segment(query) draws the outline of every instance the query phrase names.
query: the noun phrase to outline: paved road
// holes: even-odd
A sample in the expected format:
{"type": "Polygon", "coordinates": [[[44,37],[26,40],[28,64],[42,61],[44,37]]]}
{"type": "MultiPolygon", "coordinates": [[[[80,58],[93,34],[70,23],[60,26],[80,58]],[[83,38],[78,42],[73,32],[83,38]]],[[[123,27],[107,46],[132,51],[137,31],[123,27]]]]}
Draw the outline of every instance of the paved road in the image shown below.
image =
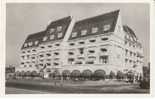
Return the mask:
{"type": "Polygon", "coordinates": [[[33,90],[23,89],[10,87],[6,87],[6,94],[50,94],[47,92],[39,91],[33,90]]]}

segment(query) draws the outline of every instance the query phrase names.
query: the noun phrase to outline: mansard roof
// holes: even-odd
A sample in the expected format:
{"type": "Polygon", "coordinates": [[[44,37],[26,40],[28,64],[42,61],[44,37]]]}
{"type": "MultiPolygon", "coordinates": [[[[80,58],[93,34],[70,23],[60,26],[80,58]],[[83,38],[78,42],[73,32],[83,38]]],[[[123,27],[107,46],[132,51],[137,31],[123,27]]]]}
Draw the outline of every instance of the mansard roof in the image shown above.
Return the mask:
{"type": "Polygon", "coordinates": [[[133,37],[131,38],[135,41],[137,41],[137,37],[134,32],[129,26],[125,25],[123,25],[123,29],[127,34],[128,35],[131,37],[133,37]]]}
{"type": "Polygon", "coordinates": [[[47,26],[45,37],[46,35],[47,39],[46,41],[43,41],[40,43],[52,41],[62,40],[63,39],[65,35],[69,25],[71,21],[71,16],[66,17],[55,21],[53,21],[51,22],[50,25],[47,26]],[[59,26],[62,27],[61,31],[57,31],[57,29],[59,26]],[[59,33],[62,33],[62,36],[60,37],[58,37],[59,33]],[[54,35],[54,38],[52,39],[49,38],[51,37],[49,36],[54,35]],[[50,32],[51,29],[53,29],[55,30],[51,33],[50,32]]]}
{"type": "Polygon", "coordinates": [[[43,36],[45,35],[45,31],[40,31],[42,32],[35,33],[28,35],[28,36],[25,41],[21,49],[30,48],[30,47],[34,47],[38,46],[41,41],[43,36]],[[32,46],[27,45],[25,48],[24,44],[28,43],[27,44],[29,43],[32,42],[32,46]],[[34,44],[35,41],[38,41],[38,44],[34,44]]]}
{"type": "Polygon", "coordinates": [[[113,32],[115,28],[116,24],[118,18],[119,10],[118,10],[108,13],[93,17],[82,20],[76,22],[73,28],[72,33],[77,32],[77,36],[75,37],[70,36],[69,40],[70,40],[83,37],[94,35],[97,35],[109,32],[113,32]],[[108,24],[110,25],[110,29],[108,31],[104,31],[103,33],[103,26],[108,24]],[[92,26],[93,27],[98,27],[98,32],[96,33],[91,33],[92,26]],[[85,29],[87,30],[87,34],[83,36],[81,36],[81,30],[82,30],[85,29]]]}
{"type": "Polygon", "coordinates": [[[33,47],[35,47],[44,42],[54,41],[63,39],[65,35],[67,29],[71,21],[71,17],[69,16],[55,21],[53,21],[49,24],[45,30],[40,32],[28,35],[28,36],[25,41],[21,49],[33,47]],[[28,44],[25,48],[24,44],[27,43],[27,44],[29,43],[31,42],[33,43],[32,46],[28,46],[28,44]],[[62,30],[60,31],[56,31],[56,30],[58,26],[61,26],[62,28],[62,30]],[[55,31],[53,33],[49,33],[50,29],[55,29],[55,31]],[[59,39],[58,37],[58,33],[62,33],[62,35],[59,39]],[[46,41],[43,41],[43,39],[46,35],[47,39],[46,41]],[[54,35],[54,37],[51,41],[50,37],[52,35],[54,35]],[[38,44],[35,44],[35,41],[38,41],[38,44]]]}

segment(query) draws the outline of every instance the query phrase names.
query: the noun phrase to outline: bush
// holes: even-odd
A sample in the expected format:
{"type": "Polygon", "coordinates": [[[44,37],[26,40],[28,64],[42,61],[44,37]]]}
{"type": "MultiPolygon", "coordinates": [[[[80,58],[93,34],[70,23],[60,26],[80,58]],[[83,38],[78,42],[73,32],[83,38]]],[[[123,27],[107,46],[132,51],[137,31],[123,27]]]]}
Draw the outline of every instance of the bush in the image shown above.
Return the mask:
{"type": "Polygon", "coordinates": [[[106,72],[103,70],[96,70],[94,73],[93,78],[94,76],[95,80],[105,79],[106,75],[106,72]]]}
{"type": "Polygon", "coordinates": [[[123,79],[123,75],[124,76],[122,72],[120,71],[118,71],[117,74],[117,76],[116,76],[118,80],[119,80],[123,79]]]}
{"type": "Polygon", "coordinates": [[[109,75],[110,80],[111,79],[114,79],[116,75],[115,74],[112,70],[109,75]]]}
{"type": "Polygon", "coordinates": [[[81,76],[85,79],[90,79],[92,75],[92,71],[90,70],[84,70],[81,76]]]}

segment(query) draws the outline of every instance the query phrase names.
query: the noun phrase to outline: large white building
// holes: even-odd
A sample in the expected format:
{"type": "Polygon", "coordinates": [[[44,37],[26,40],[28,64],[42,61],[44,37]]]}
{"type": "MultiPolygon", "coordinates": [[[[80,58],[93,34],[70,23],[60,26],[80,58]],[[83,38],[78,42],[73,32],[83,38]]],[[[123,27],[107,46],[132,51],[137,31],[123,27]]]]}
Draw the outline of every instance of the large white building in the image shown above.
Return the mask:
{"type": "Polygon", "coordinates": [[[38,33],[32,34],[27,37],[21,49],[21,62],[20,67],[15,70],[21,72],[32,72],[34,71],[39,72],[43,72],[45,77],[49,77],[53,72],[59,72],[59,74],[67,75],[67,73],[81,73],[89,72],[93,74],[97,71],[104,71],[104,74],[109,75],[111,71],[116,74],[119,71],[124,72],[133,71],[136,75],[140,75],[142,73],[143,59],[143,50],[142,46],[134,32],[130,27],[126,25],[122,25],[122,21],[120,12],[121,11],[117,10],[112,12],[93,17],[78,21],[75,21],[73,17],[67,17],[54,21],[49,24],[45,30],[38,33]]]}

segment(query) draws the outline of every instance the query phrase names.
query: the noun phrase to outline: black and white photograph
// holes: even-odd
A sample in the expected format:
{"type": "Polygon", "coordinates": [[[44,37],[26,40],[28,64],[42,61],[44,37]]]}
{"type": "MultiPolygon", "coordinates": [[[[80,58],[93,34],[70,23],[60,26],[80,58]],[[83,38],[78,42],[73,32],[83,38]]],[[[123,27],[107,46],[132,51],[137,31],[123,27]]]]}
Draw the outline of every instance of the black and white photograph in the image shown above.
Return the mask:
{"type": "Polygon", "coordinates": [[[150,94],[150,3],[120,3],[122,2],[100,3],[96,2],[92,3],[52,3],[24,3],[6,3],[6,55],[5,78],[5,94],[150,94]]]}

